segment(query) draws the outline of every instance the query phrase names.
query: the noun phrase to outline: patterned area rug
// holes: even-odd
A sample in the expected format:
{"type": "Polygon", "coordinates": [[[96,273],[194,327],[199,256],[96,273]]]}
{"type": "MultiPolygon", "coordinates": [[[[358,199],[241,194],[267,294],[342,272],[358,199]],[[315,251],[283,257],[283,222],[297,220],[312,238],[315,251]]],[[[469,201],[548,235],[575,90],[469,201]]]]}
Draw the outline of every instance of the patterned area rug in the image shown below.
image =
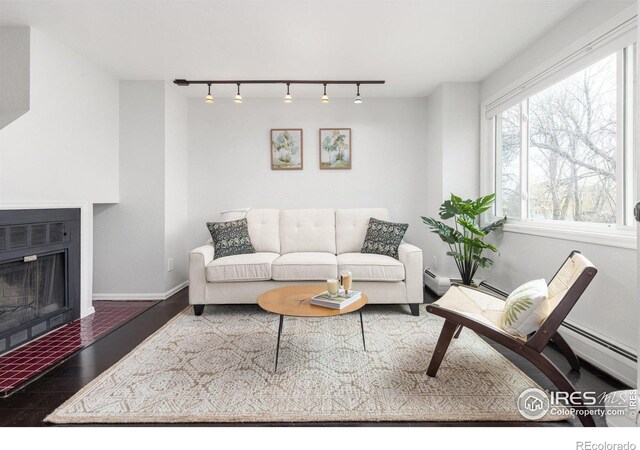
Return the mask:
{"type": "MultiPolygon", "coordinates": [[[[516,407],[516,400],[523,390],[537,385],[472,331],[464,330],[459,339],[453,341],[436,378],[427,377],[425,372],[442,325],[442,320],[421,309],[421,317],[412,317],[404,306],[368,305],[363,311],[367,348],[364,352],[358,313],[326,318],[285,317],[277,373],[273,370],[279,316],[264,312],[254,305],[206,307],[204,315],[195,317],[190,307],[179,314],[120,361],[84,388],[44,420],[61,424],[80,423],[289,422],[384,421],[523,421],[516,407]]],[[[564,417],[547,418],[561,421],[564,417]]]]}

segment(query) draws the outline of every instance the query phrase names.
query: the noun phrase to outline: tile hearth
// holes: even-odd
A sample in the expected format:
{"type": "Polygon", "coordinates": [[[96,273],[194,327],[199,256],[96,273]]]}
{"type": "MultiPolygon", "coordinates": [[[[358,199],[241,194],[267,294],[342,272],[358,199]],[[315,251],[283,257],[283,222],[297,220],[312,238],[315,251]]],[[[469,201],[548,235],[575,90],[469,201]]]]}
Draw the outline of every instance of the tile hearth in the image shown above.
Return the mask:
{"type": "Polygon", "coordinates": [[[157,303],[157,301],[95,301],[93,304],[96,310],[95,314],[73,322],[56,330],[45,336],[6,354],[0,356],[0,397],[5,397],[11,394],[28,382],[57,364],[75,352],[93,343],[157,303]]]}

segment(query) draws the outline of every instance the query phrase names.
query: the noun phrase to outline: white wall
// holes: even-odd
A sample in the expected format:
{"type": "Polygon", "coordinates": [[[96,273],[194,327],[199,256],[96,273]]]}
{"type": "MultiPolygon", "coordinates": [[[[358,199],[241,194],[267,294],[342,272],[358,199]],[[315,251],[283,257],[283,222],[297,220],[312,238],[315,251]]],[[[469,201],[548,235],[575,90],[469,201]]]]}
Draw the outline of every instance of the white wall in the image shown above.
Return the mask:
{"type": "MultiPolygon", "coordinates": [[[[497,241],[501,254],[496,260],[496,264],[486,277],[489,283],[508,292],[525,281],[540,277],[550,279],[571,250],[577,249],[594,262],[599,271],[594,280],[568,317],[568,321],[623,348],[637,353],[638,306],[637,297],[637,263],[635,250],[510,232],[506,232],[497,241]]],[[[482,83],[481,96],[482,102],[526,74],[554,55],[630,5],[630,2],[587,2],[487,79],[482,83]]],[[[580,338],[565,330],[572,346],[576,347],[582,356],[619,377],[628,383],[634,384],[636,379],[634,364],[629,360],[610,353],[603,347],[580,338]]]]}
{"type": "Polygon", "coordinates": [[[31,52],[31,106],[29,111],[17,120],[0,130],[0,202],[56,202],[61,201],[114,202],[118,200],[118,80],[93,63],[32,28],[30,44],[31,52]]]}
{"type": "Polygon", "coordinates": [[[388,207],[392,220],[409,223],[406,240],[424,247],[427,232],[419,217],[425,213],[427,197],[426,154],[426,99],[367,99],[360,105],[355,105],[351,99],[332,99],[328,105],[321,105],[317,99],[295,99],[294,104],[286,105],[279,98],[264,99],[252,98],[237,106],[229,99],[218,99],[214,105],[207,105],[200,99],[189,99],[189,237],[191,247],[201,245],[209,236],[204,222],[217,219],[219,212],[227,209],[245,207],[304,208],[329,207],[341,208],[364,207],[388,207]],[[332,171],[319,169],[318,128],[352,127],[353,170],[332,171]],[[270,128],[303,128],[304,171],[272,171],[270,164],[270,128]]]}
{"type": "Polygon", "coordinates": [[[96,205],[94,209],[94,288],[95,298],[103,298],[100,294],[157,293],[164,291],[164,229],[165,225],[164,204],[165,189],[164,138],[164,81],[120,81],[120,203],[112,205],[96,205]]]}
{"type": "Polygon", "coordinates": [[[443,182],[442,189],[443,199],[447,199],[453,193],[464,198],[476,198],[479,194],[479,134],[480,130],[479,119],[479,111],[480,107],[478,83],[444,83],[443,88],[443,103],[442,162],[443,182]]]}
{"type": "MultiPolygon", "coordinates": [[[[427,100],[427,162],[425,169],[428,181],[427,190],[428,194],[426,216],[438,218],[439,205],[453,193],[464,198],[477,198],[479,190],[479,83],[442,83],[427,100]]],[[[436,234],[429,233],[424,251],[425,266],[442,276],[459,278],[459,273],[453,259],[445,254],[449,249],[436,234]]]]}
{"type": "Polygon", "coordinates": [[[0,27],[0,59],[2,66],[0,73],[0,130],[28,111],[30,106],[30,31],[29,27],[0,27]]]}
{"type": "Polygon", "coordinates": [[[94,206],[95,259],[94,299],[164,299],[173,288],[187,281],[186,207],[187,145],[186,124],[187,116],[186,99],[176,94],[175,90],[162,81],[120,81],[120,203],[94,206]],[[174,258],[174,271],[168,272],[167,261],[169,257],[174,258]]]}
{"type": "Polygon", "coordinates": [[[164,291],[170,290],[188,279],[188,241],[186,232],[187,228],[187,191],[188,187],[187,178],[187,100],[177,90],[181,88],[166,84],[165,89],[165,255],[164,259],[165,265],[171,257],[174,263],[174,269],[166,274],[164,291]]]}
{"type": "MultiPolygon", "coordinates": [[[[427,133],[426,149],[427,153],[427,162],[424,169],[427,183],[426,188],[426,209],[423,216],[437,218],[439,208],[443,198],[443,135],[444,131],[443,102],[444,88],[441,84],[427,99],[426,118],[425,126],[427,133]]],[[[444,268],[440,260],[445,247],[439,237],[429,231],[426,236],[426,244],[423,249],[424,267],[439,272],[444,268]]]]}

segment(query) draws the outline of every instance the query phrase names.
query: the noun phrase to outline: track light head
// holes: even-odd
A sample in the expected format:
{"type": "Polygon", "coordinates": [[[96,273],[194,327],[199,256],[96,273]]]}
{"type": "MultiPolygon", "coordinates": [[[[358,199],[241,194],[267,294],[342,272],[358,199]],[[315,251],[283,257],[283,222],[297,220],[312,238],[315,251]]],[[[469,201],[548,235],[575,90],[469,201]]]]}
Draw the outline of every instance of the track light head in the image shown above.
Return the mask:
{"type": "Polygon", "coordinates": [[[360,95],[359,89],[360,85],[360,83],[357,83],[357,94],[354,100],[355,105],[356,104],[360,104],[362,103],[362,99],[360,95]]]}
{"type": "Polygon", "coordinates": [[[205,98],[205,103],[209,104],[213,104],[214,102],[213,95],[212,97],[211,90],[211,84],[208,84],[208,92],[205,98]]]}
{"type": "Polygon", "coordinates": [[[325,104],[329,103],[329,99],[326,93],[326,88],[327,84],[325,83],[322,85],[324,86],[323,95],[320,102],[323,104],[325,104]]]}
{"type": "Polygon", "coordinates": [[[238,104],[242,104],[243,102],[242,96],[240,94],[240,83],[237,83],[237,93],[234,100],[234,103],[238,104]]]}
{"type": "Polygon", "coordinates": [[[291,104],[293,101],[289,91],[290,85],[290,83],[286,83],[287,85],[287,91],[284,99],[284,103],[287,104],[291,104]]]}

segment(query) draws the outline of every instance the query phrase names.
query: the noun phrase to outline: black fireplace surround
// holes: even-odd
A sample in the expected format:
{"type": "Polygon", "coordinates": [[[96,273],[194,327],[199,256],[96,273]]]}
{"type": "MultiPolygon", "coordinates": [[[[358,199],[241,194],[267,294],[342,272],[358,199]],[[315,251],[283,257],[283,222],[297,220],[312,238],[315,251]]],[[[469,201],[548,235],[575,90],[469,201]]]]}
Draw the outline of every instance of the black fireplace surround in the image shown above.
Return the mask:
{"type": "Polygon", "coordinates": [[[8,351],[80,317],[80,209],[64,209],[0,210],[0,354],[8,351]]]}

